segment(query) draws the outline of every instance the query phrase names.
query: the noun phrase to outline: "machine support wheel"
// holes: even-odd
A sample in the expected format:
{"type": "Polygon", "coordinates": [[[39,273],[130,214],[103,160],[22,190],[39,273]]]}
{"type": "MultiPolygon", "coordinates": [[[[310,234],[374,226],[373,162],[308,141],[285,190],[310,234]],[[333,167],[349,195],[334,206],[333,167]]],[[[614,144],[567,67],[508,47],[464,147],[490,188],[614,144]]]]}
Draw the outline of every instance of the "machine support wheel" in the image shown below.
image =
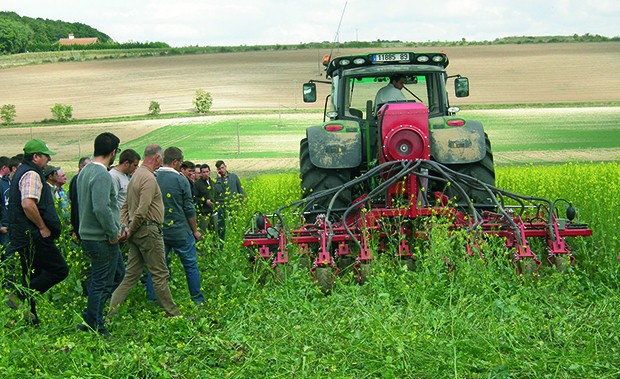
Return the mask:
{"type": "Polygon", "coordinates": [[[571,261],[569,257],[565,256],[555,255],[552,259],[552,261],[553,265],[558,272],[562,273],[566,273],[571,265],[571,261]]]}
{"type": "Polygon", "coordinates": [[[283,283],[285,282],[289,274],[290,268],[290,266],[286,264],[277,264],[274,269],[274,272],[276,281],[283,283]]]}
{"type": "Polygon", "coordinates": [[[403,262],[406,267],[408,271],[414,271],[415,267],[415,260],[411,258],[406,258],[402,260],[404,261],[403,262]]]}
{"type": "Polygon", "coordinates": [[[299,258],[299,265],[303,268],[308,269],[312,268],[313,259],[312,258],[309,254],[301,254],[299,258]]]}
{"type": "Polygon", "coordinates": [[[366,283],[370,274],[371,266],[369,263],[360,263],[357,267],[358,278],[357,279],[359,284],[362,285],[366,283]]]}
{"type": "Polygon", "coordinates": [[[342,274],[348,271],[351,267],[355,261],[355,259],[350,255],[342,255],[337,258],[336,263],[337,261],[337,266],[339,270],[339,274],[342,274]]]}
{"type": "Polygon", "coordinates": [[[323,294],[328,295],[330,294],[334,286],[335,276],[333,268],[329,266],[322,266],[316,268],[315,275],[317,283],[323,294]]]}

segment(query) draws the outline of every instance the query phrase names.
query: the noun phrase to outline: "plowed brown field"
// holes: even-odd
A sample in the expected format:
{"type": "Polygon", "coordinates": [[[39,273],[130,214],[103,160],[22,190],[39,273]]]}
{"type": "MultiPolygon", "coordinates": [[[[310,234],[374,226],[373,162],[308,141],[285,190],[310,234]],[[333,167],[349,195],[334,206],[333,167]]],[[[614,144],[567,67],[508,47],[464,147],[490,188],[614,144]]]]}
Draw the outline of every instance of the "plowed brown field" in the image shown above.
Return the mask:
{"type": "MultiPolygon", "coordinates": [[[[51,117],[50,109],[55,103],[72,104],[74,117],[79,119],[147,114],[150,101],[159,101],[163,113],[192,110],[195,90],[201,87],[211,93],[214,100],[212,110],[322,109],[322,101],[312,104],[304,104],[301,99],[301,84],[310,79],[320,79],[323,71],[318,61],[329,51],[300,50],[236,53],[72,62],[26,66],[0,70],[0,105],[10,103],[16,106],[18,122],[39,121],[51,117]]],[[[603,43],[442,47],[450,59],[449,73],[469,76],[472,88],[471,97],[459,100],[458,104],[620,101],[620,43],[603,43]]],[[[126,141],[147,133],[160,126],[176,123],[183,120],[157,120],[97,125],[35,128],[34,138],[43,138],[60,151],[56,161],[73,166],[76,155],[89,155],[93,136],[102,130],[112,131],[126,141]]],[[[8,155],[21,151],[21,144],[31,136],[29,129],[11,128],[0,132],[0,152],[8,155]]],[[[264,170],[275,164],[274,169],[296,167],[297,159],[284,159],[277,162],[262,159],[255,162],[241,162],[230,167],[243,167],[249,170],[264,170]]],[[[341,49],[333,53],[337,55],[368,52],[360,49],[341,49]]],[[[329,92],[329,86],[319,86],[319,100],[329,92]]],[[[516,157],[506,154],[495,159],[511,162],[516,157]]],[[[538,157],[532,160],[555,161],[552,156],[538,157]]],[[[431,51],[436,49],[426,47],[418,50],[431,51]]]]}
{"type": "MultiPolygon", "coordinates": [[[[320,57],[329,51],[299,50],[295,51],[275,51],[107,60],[36,65],[0,70],[0,104],[10,103],[16,105],[18,122],[39,121],[51,117],[50,108],[56,103],[73,105],[75,119],[79,119],[143,114],[147,113],[150,101],[159,101],[163,112],[175,112],[191,110],[195,89],[202,88],[213,94],[213,110],[243,110],[296,108],[305,109],[321,107],[321,101],[307,106],[301,99],[301,84],[309,79],[319,79],[321,71],[319,65],[320,57]]],[[[472,96],[458,103],[500,103],[620,101],[620,43],[604,43],[516,45],[445,47],[451,63],[448,69],[451,74],[461,74],[471,79],[472,96]]],[[[338,55],[366,52],[368,50],[342,49],[333,53],[338,55]]],[[[318,86],[324,92],[319,98],[327,94],[328,86],[318,86]]],[[[425,52],[436,49],[424,48],[425,52]]]]}

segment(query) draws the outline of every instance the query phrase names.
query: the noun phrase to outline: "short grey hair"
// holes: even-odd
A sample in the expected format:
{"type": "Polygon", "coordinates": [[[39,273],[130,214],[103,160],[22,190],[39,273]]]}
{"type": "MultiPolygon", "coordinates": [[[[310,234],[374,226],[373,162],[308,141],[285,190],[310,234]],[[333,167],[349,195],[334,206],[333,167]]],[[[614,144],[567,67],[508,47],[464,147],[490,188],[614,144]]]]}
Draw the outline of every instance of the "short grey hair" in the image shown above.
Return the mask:
{"type": "Polygon", "coordinates": [[[144,157],[159,155],[163,157],[164,152],[161,146],[160,146],[156,144],[151,144],[153,145],[148,145],[145,149],[144,153],[144,157]]]}

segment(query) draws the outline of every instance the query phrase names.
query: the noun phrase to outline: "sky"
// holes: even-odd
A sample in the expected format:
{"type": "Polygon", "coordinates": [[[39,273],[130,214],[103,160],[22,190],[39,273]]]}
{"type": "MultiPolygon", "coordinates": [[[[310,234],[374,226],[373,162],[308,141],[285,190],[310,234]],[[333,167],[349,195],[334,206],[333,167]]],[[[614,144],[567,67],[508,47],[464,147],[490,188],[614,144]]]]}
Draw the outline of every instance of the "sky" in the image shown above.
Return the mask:
{"type": "Polygon", "coordinates": [[[458,0],[425,1],[403,0],[231,0],[225,1],[203,0],[107,0],[103,1],[79,0],[64,2],[45,0],[1,0],[0,10],[16,12],[21,16],[85,23],[108,35],[117,42],[165,42],[172,46],[223,46],[308,43],[313,42],[397,40],[412,42],[443,41],[481,41],[510,36],[581,35],[588,33],[611,37],[620,36],[620,0],[458,0]]]}

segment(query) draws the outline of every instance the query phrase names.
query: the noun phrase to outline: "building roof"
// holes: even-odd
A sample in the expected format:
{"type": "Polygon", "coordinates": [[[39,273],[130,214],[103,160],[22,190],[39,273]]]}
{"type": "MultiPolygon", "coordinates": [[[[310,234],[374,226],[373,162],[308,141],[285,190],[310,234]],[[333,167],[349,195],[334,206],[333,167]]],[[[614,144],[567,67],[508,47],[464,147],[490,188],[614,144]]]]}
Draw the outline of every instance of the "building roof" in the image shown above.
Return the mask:
{"type": "Polygon", "coordinates": [[[98,38],[60,38],[59,41],[60,45],[86,45],[93,44],[99,42],[98,38]]]}

